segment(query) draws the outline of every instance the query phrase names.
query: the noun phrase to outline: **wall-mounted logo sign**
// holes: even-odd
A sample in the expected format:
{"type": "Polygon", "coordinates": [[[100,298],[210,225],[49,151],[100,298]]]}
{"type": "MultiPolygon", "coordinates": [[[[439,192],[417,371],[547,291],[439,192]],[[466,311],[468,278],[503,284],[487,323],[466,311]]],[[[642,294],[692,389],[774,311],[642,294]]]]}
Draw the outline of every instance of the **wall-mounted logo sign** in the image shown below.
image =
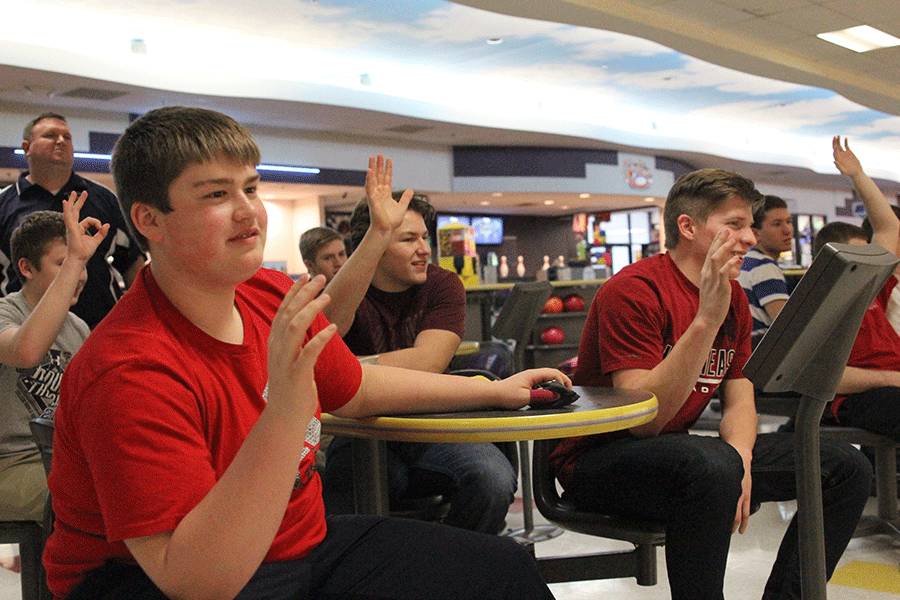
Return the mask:
{"type": "Polygon", "coordinates": [[[624,167],[625,179],[629,186],[636,189],[642,189],[647,187],[652,183],[653,177],[651,171],[647,168],[645,164],[638,162],[625,162],[624,167]]]}

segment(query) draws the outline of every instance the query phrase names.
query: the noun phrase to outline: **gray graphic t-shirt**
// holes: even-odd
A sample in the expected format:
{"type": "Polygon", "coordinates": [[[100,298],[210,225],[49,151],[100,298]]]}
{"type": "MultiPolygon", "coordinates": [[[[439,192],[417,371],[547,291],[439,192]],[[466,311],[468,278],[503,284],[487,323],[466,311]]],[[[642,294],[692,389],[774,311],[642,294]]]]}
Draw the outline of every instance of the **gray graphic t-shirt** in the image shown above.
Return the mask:
{"type": "MultiPolygon", "coordinates": [[[[41,416],[51,419],[58,400],[60,382],[64,369],[90,332],[85,322],[70,311],[54,344],[38,365],[30,368],[20,369],[6,365],[0,366],[0,456],[13,454],[35,449],[28,423],[31,419],[41,416]]],[[[20,292],[15,292],[6,297],[0,298],[0,331],[22,324],[32,310],[20,292]]]]}

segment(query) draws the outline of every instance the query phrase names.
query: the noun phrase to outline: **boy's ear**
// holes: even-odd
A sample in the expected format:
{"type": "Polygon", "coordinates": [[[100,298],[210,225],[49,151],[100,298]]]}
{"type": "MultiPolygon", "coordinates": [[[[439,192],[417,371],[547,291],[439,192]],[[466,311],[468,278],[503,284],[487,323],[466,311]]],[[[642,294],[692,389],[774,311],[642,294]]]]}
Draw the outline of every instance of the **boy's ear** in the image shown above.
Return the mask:
{"type": "Polygon", "coordinates": [[[34,269],[29,260],[23,257],[19,259],[18,264],[17,262],[18,269],[22,276],[26,281],[31,280],[34,276],[35,269],[34,269]]]}
{"type": "Polygon", "coordinates": [[[688,241],[694,241],[696,234],[696,224],[693,218],[687,214],[683,214],[678,217],[677,222],[679,233],[679,237],[688,241]]]}
{"type": "Polygon", "coordinates": [[[131,220],[138,232],[150,241],[157,242],[162,239],[162,234],[160,220],[161,213],[157,208],[147,204],[136,202],[131,206],[131,220]]]}
{"type": "Polygon", "coordinates": [[[310,273],[314,272],[315,268],[314,262],[308,259],[304,259],[303,262],[307,269],[310,273]]]}

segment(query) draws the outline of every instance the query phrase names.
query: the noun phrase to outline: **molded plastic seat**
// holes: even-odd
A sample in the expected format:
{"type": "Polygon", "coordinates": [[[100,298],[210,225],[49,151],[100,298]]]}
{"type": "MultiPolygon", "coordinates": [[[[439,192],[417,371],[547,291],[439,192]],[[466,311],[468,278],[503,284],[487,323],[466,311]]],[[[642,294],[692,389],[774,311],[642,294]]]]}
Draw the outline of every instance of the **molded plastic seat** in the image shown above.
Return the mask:
{"type": "Polygon", "coordinates": [[[615,578],[634,577],[639,585],[648,586],[657,584],[656,547],[665,543],[665,529],[662,524],[649,521],[644,522],[593,512],[580,511],[571,503],[561,498],[557,488],[555,473],[550,462],[550,454],[560,440],[535,440],[533,448],[533,479],[535,503],[539,511],[547,520],[562,528],[584,534],[630,542],[636,547],[629,551],[613,551],[581,555],[544,558],[537,561],[545,581],[549,583],[615,578]]]}

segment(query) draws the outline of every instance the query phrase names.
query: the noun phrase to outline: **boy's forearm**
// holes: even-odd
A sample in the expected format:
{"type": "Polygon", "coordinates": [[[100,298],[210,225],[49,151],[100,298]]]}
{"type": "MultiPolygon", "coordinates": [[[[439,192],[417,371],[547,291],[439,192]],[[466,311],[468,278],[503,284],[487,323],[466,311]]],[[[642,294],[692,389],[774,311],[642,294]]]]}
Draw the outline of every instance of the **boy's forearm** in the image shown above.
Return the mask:
{"type": "Polygon", "coordinates": [[[390,240],[390,236],[377,233],[370,229],[356,249],[338,271],[323,291],[331,297],[331,301],[323,311],[328,320],[338,327],[338,335],[343,336],[348,332],[355,318],[356,311],[366,294],[378,264],[390,240]]]}
{"type": "Polygon", "coordinates": [[[74,294],[77,289],[84,264],[79,261],[66,258],[57,275],[31,313],[2,348],[2,363],[20,368],[31,368],[41,361],[55,341],[67,317],[74,294]]]}
{"type": "Polygon", "coordinates": [[[721,396],[722,418],[720,425],[720,437],[737,449],[745,461],[749,462],[757,436],[758,418],[755,406],[753,384],[745,379],[731,379],[723,381],[720,387],[721,396]]]}
{"type": "Polygon", "coordinates": [[[865,207],[868,218],[873,230],[872,241],[881,245],[892,252],[896,250],[898,237],[900,233],[900,222],[883,194],[872,179],[861,170],[850,178],[865,207]]]}
{"type": "Polygon", "coordinates": [[[419,333],[412,347],[378,354],[377,364],[436,373],[442,373],[446,371],[461,342],[460,337],[454,333],[446,330],[428,329],[419,333]]]}
{"type": "Polygon", "coordinates": [[[195,508],[170,533],[125,541],[128,547],[146,573],[170,597],[195,599],[227,600],[236,596],[260,566],[282,522],[301,458],[308,420],[308,410],[302,415],[284,411],[270,403],[263,412],[222,477],[195,508]]]}
{"type": "Polygon", "coordinates": [[[699,376],[707,362],[718,328],[695,319],[664,359],[655,368],[645,371],[631,371],[632,376],[623,377],[617,372],[613,377],[615,387],[634,389],[641,389],[653,392],[657,398],[659,406],[657,415],[653,421],[632,429],[632,433],[639,437],[657,436],[682,407],[692,392],[699,376]]]}
{"type": "Polygon", "coordinates": [[[843,395],[860,393],[879,388],[886,387],[900,387],[900,373],[888,370],[868,369],[857,367],[847,366],[844,370],[836,394],[843,395]]]}
{"type": "Polygon", "coordinates": [[[363,365],[363,379],[359,390],[354,398],[340,409],[333,411],[336,416],[348,418],[358,418],[378,415],[428,413],[488,409],[519,409],[528,403],[532,386],[542,381],[554,379],[569,383],[569,379],[556,369],[547,368],[533,369],[516,374],[502,381],[489,381],[484,379],[413,371],[380,365],[363,365]]]}

